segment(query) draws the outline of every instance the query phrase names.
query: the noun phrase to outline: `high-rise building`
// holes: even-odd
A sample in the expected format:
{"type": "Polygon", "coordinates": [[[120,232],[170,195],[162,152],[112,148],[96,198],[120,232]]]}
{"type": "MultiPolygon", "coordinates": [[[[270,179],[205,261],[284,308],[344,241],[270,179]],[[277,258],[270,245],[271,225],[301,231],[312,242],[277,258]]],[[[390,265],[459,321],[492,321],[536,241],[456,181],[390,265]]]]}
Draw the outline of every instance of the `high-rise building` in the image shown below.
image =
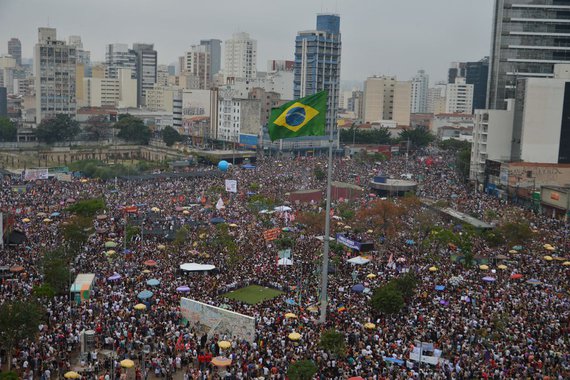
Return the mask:
{"type": "Polygon", "coordinates": [[[210,74],[208,79],[211,84],[213,80],[213,76],[221,71],[221,45],[222,41],[217,39],[211,39],[207,40],[201,40],[199,45],[205,46],[210,55],[210,63],[209,72],[210,74]]]}
{"type": "Polygon", "coordinates": [[[64,114],[75,117],[76,111],[76,93],[75,89],[76,81],[76,48],[65,43],[65,41],[57,41],[56,28],[39,28],[38,32],[39,36],[38,42],[35,46],[34,53],[35,88],[36,94],[36,122],[40,123],[44,118],[53,117],[57,114],[64,114]]]}
{"type": "Polygon", "coordinates": [[[517,79],[530,77],[547,78],[553,78],[554,64],[561,64],[570,62],[570,54],[568,50],[570,39],[568,16],[570,9],[570,2],[566,0],[496,0],[494,11],[494,22],[492,35],[489,79],[487,95],[487,109],[505,109],[505,99],[514,98],[517,79]]]}
{"type": "Polygon", "coordinates": [[[326,131],[328,135],[331,129],[336,130],[337,111],[340,88],[341,47],[340,16],[335,14],[317,14],[316,30],[302,31],[297,33],[295,51],[294,88],[294,98],[298,99],[324,90],[328,91],[328,106],[326,131]]]}
{"type": "Polygon", "coordinates": [[[133,50],[135,54],[136,60],[137,84],[138,88],[137,95],[137,102],[138,106],[144,105],[145,98],[147,89],[152,89],[157,81],[157,53],[153,44],[137,43],[133,43],[133,50]]]}
{"type": "Polygon", "coordinates": [[[20,40],[17,38],[11,38],[8,42],[8,54],[12,56],[16,61],[17,66],[21,66],[22,60],[21,62],[22,56],[22,49],[20,40]]]}
{"type": "Polygon", "coordinates": [[[68,41],[68,45],[73,46],[76,48],[77,63],[83,64],[87,72],[89,72],[88,68],[91,66],[90,59],[90,51],[83,50],[83,44],[80,36],[72,35],[74,36],[69,36],[68,41]]]}
{"type": "Polygon", "coordinates": [[[448,84],[454,84],[457,77],[465,78],[466,83],[474,85],[473,109],[484,109],[486,106],[487,86],[489,71],[489,57],[485,57],[479,61],[469,62],[452,62],[448,72],[448,84]]]}
{"type": "Polygon", "coordinates": [[[193,45],[186,54],[185,65],[186,63],[185,71],[186,75],[194,76],[197,84],[196,89],[210,89],[212,74],[210,71],[212,67],[211,62],[211,55],[209,47],[205,45],[193,45]]]}
{"type": "Polygon", "coordinates": [[[411,103],[411,99],[412,83],[409,81],[396,81],[394,88],[394,92],[392,110],[392,119],[400,126],[410,126],[411,103]]]}
{"type": "Polygon", "coordinates": [[[429,77],[424,70],[419,70],[417,74],[412,79],[411,107],[411,113],[427,113],[427,100],[429,85],[429,77]]]}
{"type": "Polygon", "coordinates": [[[455,113],[466,114],[472,114],[473,106],[473,97],[474,85],[466,83],[465,78],[457,77],[454,84],[447,84],[446,97],[446,113],[455,114],[455,113]]]}
{"type": "Polygon", "coordinates": [[[122,68],[130,69],[134,79],[137,75],[136,68],[136,56],[135,52],[129,49],[127,44],[117,43],[109,44],[106,47],[105,61],[106,65],[105,69],[107,78],[118,78],[118,70],[122,68]]]}
{"type": "Polygon", "coordinates": [[[168,86],[169,69],[167,65],[158,65],[157,68],[157,80],[156,84],[160,86],[168,86]]]}
{"type": "Polygon", "coordinates": [[[0,86],[6,87],[8,94],[14,94],[15,92],[14,86],[15,74],[17,66],[17,62],[15,58],[9,55],[7,56],[0,56],[0,86]]]}
{"type": "Polygon", "coordinates": [[[434,114],[434,115],[446,112],[446,97],[447,83],[444,81],[436,83],[433,87],[428,89],[428,102],[427,113],[434,114]]]}
{"type": "Polygon", "coordinates": [[[234,33],[231,39],[225,41],[224,46],[225,59],[224,74],[226,78],[255,78],[257,75],[257,41],[250,38],[248,33],[240,32],[242,33],[234,33]]]}
{"type": "Polygon", "coordinates": [[[381,120],[392,120],[394,89],[396,82],[396,77],[380,76],[381,77],[375,76],[367,79],[364,84],[363,120],[366,123],[378,122],[381,120]]]}

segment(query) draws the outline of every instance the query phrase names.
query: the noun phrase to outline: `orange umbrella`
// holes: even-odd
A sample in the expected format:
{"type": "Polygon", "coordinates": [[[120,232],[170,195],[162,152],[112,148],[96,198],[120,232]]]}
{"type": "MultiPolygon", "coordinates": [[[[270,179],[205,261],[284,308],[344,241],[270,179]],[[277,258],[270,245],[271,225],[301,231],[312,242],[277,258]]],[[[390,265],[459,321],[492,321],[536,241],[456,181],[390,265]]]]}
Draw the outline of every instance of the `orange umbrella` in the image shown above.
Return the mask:
{"type": "Polygon", "coordinates": [[[144,263],[144,265],[149,266],[156,266],[157,264],[157,262],[151,259],[152,260],[146,260],[144,263]]]}
{"type": "Polygon", "coordinates": [[[211,362],[214,365],[220,367],[226,367],[231,365],[232,364],[232,360],[228,358],[220,356],[213,358],[211,362]]]}
{"type": "Polygon", "coordinates": [[[25,269],[23,268],[25,267],[17,265],[19,266],[14,266],[10,268],[10,272],[14,273],[21,272],[25,269]]]}

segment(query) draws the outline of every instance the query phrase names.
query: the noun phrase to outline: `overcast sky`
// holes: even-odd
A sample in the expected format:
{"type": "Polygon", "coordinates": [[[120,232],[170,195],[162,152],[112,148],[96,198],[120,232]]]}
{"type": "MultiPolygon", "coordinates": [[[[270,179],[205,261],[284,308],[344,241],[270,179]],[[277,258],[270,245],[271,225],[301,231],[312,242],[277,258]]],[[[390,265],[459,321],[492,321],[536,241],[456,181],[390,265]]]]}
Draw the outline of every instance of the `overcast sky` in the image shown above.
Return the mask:
{"type": "Polygon", "coordinates": [[[81,35],[85,50],[90,50],[93,61],[104,61],[105,44],[117,42],[123,43],[144,42],[154,43],[158,54],[159,63],[172,64],[191,45],[208,38],[228,39],[234,32],[245,31],[258,41],[258,70],[265,71],[267,59],[293,59],[295,37],[298,30],[315,29],[316,14],[322,12],[340,13],[343,49],[341,79],[361,81],[373,74],[397,75],[400,80],[410,79],[419,69],[426,69],[432,82],[446,78],[449,62],[477,60],[489,54],[493,0],[216,0],[0,0],[0,53],[7,53],[7,39],[17,37],[22,41],[24,57],[32,57],[38,26],[48,26],[57,28],[58,39],[66,39],[70,35],[81,35]]]}

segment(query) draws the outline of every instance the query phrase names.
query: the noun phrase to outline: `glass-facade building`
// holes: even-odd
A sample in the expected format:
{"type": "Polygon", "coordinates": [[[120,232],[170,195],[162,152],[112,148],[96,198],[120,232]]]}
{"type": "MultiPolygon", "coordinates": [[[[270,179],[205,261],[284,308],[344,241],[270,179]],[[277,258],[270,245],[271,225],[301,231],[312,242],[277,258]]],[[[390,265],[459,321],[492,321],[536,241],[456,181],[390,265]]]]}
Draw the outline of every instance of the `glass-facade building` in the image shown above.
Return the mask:
{"type": "Polygon", "coordinates": [[[299,32],[296,38],[295,45],[294,90],[294,98],[296,99],[311,95],[323,90],[328,91],[327,135],[331,128],[335,129],[340,85],[341,45],[340,22],[340,16],[333,14],[318,14],[317,19],[317,30],[299,32]]]}
{"type": "Polygon", "coordinates": [[[514,99],[517,80],[529,77],[553,78],[554,65],[561,63],[570,63],[570,0],[496,0],[495,4],[488,87],[487,92],[487,109],[506,109],[505,99],[514,99]]]}

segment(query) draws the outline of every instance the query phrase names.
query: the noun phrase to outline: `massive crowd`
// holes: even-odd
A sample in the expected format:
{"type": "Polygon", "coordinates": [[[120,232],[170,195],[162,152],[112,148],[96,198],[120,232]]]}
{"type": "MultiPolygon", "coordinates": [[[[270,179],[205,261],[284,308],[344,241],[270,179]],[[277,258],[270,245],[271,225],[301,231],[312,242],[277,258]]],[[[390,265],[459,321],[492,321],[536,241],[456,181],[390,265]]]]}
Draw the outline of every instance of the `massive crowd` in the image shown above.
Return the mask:
{"type": "MultiPolygon", "coordinates": [[[[328,318],[325,325],[318,324],[318,316],[309,306],[318,303],[320,256],[323,243],[283,214],[259,214],[247,200],[255,193],[285,202],[287,192],[303,189],[324,189],[324,179],[315,177],[315,168],[326,169],[326,159],[317,157],[282,159],[258,158],[255,169],[247,170],[235,167],[223,175],[131,181],[106,182],[97,180],[64,182],[51,180],[28,183],[28,192],[13,192],[11,186],[23,184],[21,180],[4,178],[0,192],[0,207],[15,214],[15,228],[23,230],[28,238],[24,244],[6,247],[0,255],[0,266],[24,266],[24,271],[0,282],[0,302],[30,298],[33,286],[42,283],[41,253],[61,247],[60,226],[70,219],[66,206],[81,199],[103,197],[106,203],[105,217],[94,218],[92,233],[72,264],[72,277],[81,272],[97,274],[90,298],[76,304],[65,294],[43,301],[48,314],[36,341],[21,342],[10,364],[25,379],[54,379],[73,369],[81,372],[84,378],[132,378],[237,379],[285,379],[288,367],[297,360],[310,359],[317,363],[319,379],[345,379],[356,375],[368,379],[407,379],[411,378],[450,379],[570,379],[570,313],[568,268],[559,261],[543,261],[545,242],[554,246],[561,258],[568,253],[566,224],[511,205],[507,201],[469,190],[447,163],[449,157],[436,153],[429,165],[421,157],[395,158],[379,163],[350,159],[334,159],[334,180],[359,183],[364,187],[377,172],[397,178],[406,172],[421,180],[417,196],[450,202],[452,207],[483,219],[522,218],[530,223],[536,233],[520,252],[508,254],[512,247],[491,248],[482,240],[474,237],[475,255],[489,262],[490,269],[485,271],[453,261],[449,248],[420,247],[405,242],[413,239],[422,207],[410,210],[396,236],[380,240],[381,231],[360,232],[360,238],[377,240],[370,264],[351,266],[344,255],[329,278],[328,318]],[[196,326],[180,323],[180,296],[186,297],[256,317],[256,338],[249,342],[233,336],[206,335],[196,326]],[[402,312],[392,316],[374,314],[370,308],[370,293],[353,293],[352,286],[360,282],[373,289],[406,271],[415,272],[421,281],[413,299],[402,312]],[[124,255],[124,206],[137,205],[147,230],[174,231],[182,225],[190,226],[186,241],[179,245],[165,240],[163,234],[138,234],[127,242],[130,253],[124,255]],[[264,229],[290,227],[293,241],[293,266],[276,266],[277,249],[263,239],[264,229]],[[224,298],[225,292],[255,283],[285,291],[277,298],[251,305],[224,298]],[[218,228],[209,221],[216,216],[238,226],[229,228],[229,234],[238,246],[239,261],[232,264],[211,240],[218,228]],[[346,357],[332,356],[319,346],[320,333],[330,327],[346,336],[346,357]],[[409,359],[416,341],[433,343],[442,356],[437,365],[421,364],[409,359]],[[207,275],[186,275],[177,268],[184,262],[215,264],[217,271],[207,275]],[[80,333],[85,330],[95,330],[95,352],[79,359],[80,333]],[[146,310],[134,310],[138,293],[148,288],[153,291],[146,310]],[[222,369],[208,363],[217,354],[232,358],[232,365],[222,369]],[[230,195],[223,190],[225,178],[237,179],[239,192],[230,195]],[[103,245],[110,239],[118,243],[117,256],[110,260],[103,245]],[[118,363],[127,358],[135,360],[136,368],[127,372],[118,363]],[[506,270],[497,270],[496,255],[507,254],[506,270]],[[232,346],[221,353],[217,341],[229,340],[232,346]],[[299,342],[287,339],[291,331],[302,334],[299,342]],[[151,277],[160,280],[160,286],[150,287],[146,283],[151,277]],[[219,210],[215,207],[221,194],[225,208],[219,210]],[[176,288],[188,285],[190,291],[181,295],[176,288]],[[285,319],[286,312],[297,313],[298,319],[285,319]],[[487,283],[481,279],[491,274],[497,281],[487,283]],[[48,222],[43,220],[54,212],[62,213],[48,222]],[[149,268],[143,262],[153,259],[157,265],[149,268]],[[512,273],[521,273],[523,279],[511,280],[512,273]],[[369,321],[376,325],[371,330],[363,325],[369,321]],[[525,282],[531,278],[539,281],[538,285],[525,282]],[[120,279],[107,280],[116,273],[120,279]],[[427,270],[435,264],[437,271],[427,270]]],[[[322,204],[290,204],[292,213],[308,210],[320,211],[322,204]]],[[[350,205],[356,209],[377,200],[366,192],[350,205]]],[[[451,227],[458,223],[434,217],[433,224],[451,227]]],[[[346,231],[344,224],[332,222],[332,233],[346,231]]],[[[6,369],[7,352],[2,352],[2,369],[6,369]]],[[[219,173],[217,168],[200,168],[207,172],[219,173]]]]}

